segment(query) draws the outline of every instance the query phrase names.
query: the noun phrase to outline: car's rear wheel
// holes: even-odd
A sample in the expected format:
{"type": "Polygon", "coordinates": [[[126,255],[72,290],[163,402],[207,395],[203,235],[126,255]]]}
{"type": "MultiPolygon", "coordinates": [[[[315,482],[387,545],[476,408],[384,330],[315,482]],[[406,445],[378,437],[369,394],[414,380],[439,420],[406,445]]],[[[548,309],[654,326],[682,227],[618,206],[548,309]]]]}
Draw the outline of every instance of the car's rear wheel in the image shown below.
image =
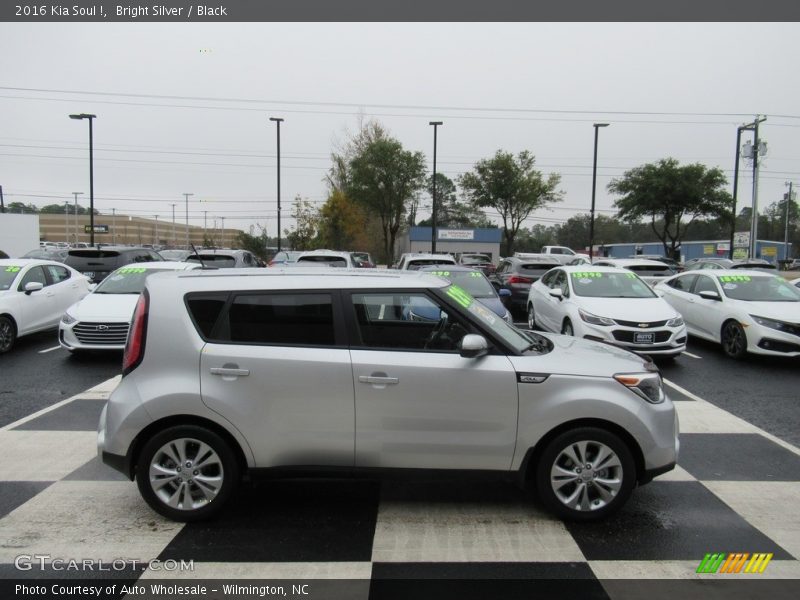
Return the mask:
{"type": "Polygon", "coordinates": [[[590,521],[604,518],[616,511],[626,502],[636,482],[635,464],[630,449],[617,435],[603,429],[592,427],[581,427],[561,434],[551,441],[544,450],[536,467],[536,486],[542,503],[555,514],[567,520],[580,521],[590,521]]]}
{"type": "Polygon", "coordinates": [[[747,354],[747,340],[745,332],[741,325],[736,321],[730,320],[723,325],[721,338],[722,348],[726,355],[734,359],[741,359],[747,354]]]}
{"type": "Polygon", "coordinates": [[[0,316],[0,354],[7,352],[12,348],[15,342],[17,332],[15,323],[10,317],[4,316],[0,316]]]}
{"type": "Polygon", "coordinates": [[[527,320],[529,329],[534,329],[536,326],[535,313],[534,308],[532,303],[529,303],[528,307],[527,316],[527,320]]]}
{"type": "Polygon", "coordinates": [[[571,321],[567,318],[563,323],[561,332],[563,335],[574,336],[574,330],[571,321]]]}
{"type": "Polygon", "coordinates": [[[218,513],[234,491],[239,479],[239,466],[232,450],[227,442],[216,433],[200,426],[186,425],[172,427],[156,434],[143,447],[137,462],[137,482],[141,495],[154,510],[166,517],[178,521],[195,521],[209,518],[218,513]]]}

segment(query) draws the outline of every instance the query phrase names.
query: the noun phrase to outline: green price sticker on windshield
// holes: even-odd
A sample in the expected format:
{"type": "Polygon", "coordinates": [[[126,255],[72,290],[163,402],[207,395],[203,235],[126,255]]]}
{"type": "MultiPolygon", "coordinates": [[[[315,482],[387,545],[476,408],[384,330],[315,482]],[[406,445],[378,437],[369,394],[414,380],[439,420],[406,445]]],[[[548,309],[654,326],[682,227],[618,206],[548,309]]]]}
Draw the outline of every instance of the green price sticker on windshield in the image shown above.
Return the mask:
{"type": "Polygon", "coordinates": [[[8,266],[7,268],[6,266],[5,272],[9,272],[14,273],[19,272],[21,269],[21,267],[15,266],[8,266]]]}
{"type": "Polygon", "coordinates": [[[117,273],[120,274],[138,274],[146,272],[146,268],[134,267],[126,267],[118,270],[117,273]]]}
{"type": "Polygon", "coordinates": [[[481,278],[482,276],[482,274],[477,272],[471,272],[470,275],[471,277],[476,278],[481,278]]]}
{"type": "Polygon", "coordinates": [[[725,283],[746,282],[751,282],[751,276],[739,275],[731,275],[729,276],[719,276],[718,278],[721,282],[725,283]]]}
{"type": "Polygon", "coordinates": [[[451,285],[447,290],[447,295],[449,296],[459,304],[465,308],[468,308],[472,304],[473,300],[471,296],[464,290],[460,287],[456,285],[451,285]]]}
{"type": "Polygon", "coordinates": [[[432,271],[432,274],[436,276],[448,278],[450,277],[450,272],[448,271],[432,271]]]}
{"type": "Polygon", "coordinates": [[[575,272],[571,273],[572,277],[577,279],[598,278],[602,278],[602,272],[590,272],[575,272]]]}

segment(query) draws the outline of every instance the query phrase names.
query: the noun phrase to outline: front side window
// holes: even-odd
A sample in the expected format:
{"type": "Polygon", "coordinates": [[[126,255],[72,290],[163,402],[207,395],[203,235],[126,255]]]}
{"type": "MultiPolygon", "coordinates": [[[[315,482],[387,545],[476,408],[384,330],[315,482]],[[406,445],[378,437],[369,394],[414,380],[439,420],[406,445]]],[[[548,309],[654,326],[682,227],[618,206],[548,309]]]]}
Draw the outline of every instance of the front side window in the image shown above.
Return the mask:
{"type": "Polygon", "coordinates": [[[703,275],[698,277],[698,279],[695,285],[694,293],[698,295],[701,293],[699,292],[708,291],[718,293],[717,288],[712,279],[708,276],[703,275]]]}
{"type": "Polygon", "coordinates": [[[309,346],[331,346],[335,344],[332,299],[330,294],[301,293],[297,294],[276,294],[248,293],[235,295],[227,314],[230,342],[265,344],[309,346]]]}
{"type": "Polygon", "coordinates": [[[24,291],[27,284],[33,282],[42,283],[43,287],[47,285],[47,282],[44,270],[41,266],[35,266],[28,270],[19,285],[19,291],[24,291]]]}
{"type": "Polygon", "coordinates": [[[697,277],[697,275],[687,275],[672,279],[667,282],[667,285],[677,290],[685,292],[690,292],[692,285],[694,281],[697,277]]]}
{"type": "Polygon", "coordinates": [[[59,282],[64,281],[70,278],[70,272],[65,268],[60,266],[52,265],[47,265],[47,269],[49,273],[51,279],[54,284],[59,282]]]}

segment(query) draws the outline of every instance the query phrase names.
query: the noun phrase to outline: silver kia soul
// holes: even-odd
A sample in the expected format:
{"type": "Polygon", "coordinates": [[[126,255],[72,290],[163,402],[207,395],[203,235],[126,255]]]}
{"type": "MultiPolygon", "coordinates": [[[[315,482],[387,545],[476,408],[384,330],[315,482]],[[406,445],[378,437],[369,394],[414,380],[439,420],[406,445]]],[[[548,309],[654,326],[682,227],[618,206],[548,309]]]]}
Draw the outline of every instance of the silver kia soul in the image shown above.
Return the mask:
{"type": "Polygon", "coordinates": [[[603,518],[622,507],[635,486],[675,467],[678,451],[678,423],[674,406],[664,393],[659,372],[639,356],[610,345],[516,329],[457,286],[432,275],[418,273],[275,269],[155,274],[149,278],[134,313],[123,360],[123,378],[101,415],[97,447],[103,461],[137,482],[142,496],[154,510],[173,520],[190,521],[211,517],[229,500],[240,480],[246,475],[419,475],[421,470],[435,471],[437,477],[473,471],[534,486],[543,505],[564,519],[588,521],[603,518]]]}

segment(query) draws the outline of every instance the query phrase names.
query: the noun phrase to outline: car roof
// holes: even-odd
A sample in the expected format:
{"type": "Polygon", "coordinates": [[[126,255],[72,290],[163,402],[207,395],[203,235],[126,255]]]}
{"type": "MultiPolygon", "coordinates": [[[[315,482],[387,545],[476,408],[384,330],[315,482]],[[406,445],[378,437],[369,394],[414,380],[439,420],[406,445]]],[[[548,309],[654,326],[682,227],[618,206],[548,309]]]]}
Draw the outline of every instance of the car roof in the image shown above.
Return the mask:
{"type": "Polygon", "coordinates": [[[568,273],[601,272],[602,273],[618,273],[629,274],[632,272],[623,267],[613,266],[591,265],[585,264],[583,265],[564,265],[557,267],[562,269],[568,273]]]}
{"type": "Polygon", "coordinates": [[[323,249],[317,249],[319,250],[303,251],[298,258],[301,258],[307,256],[326,256],[344,258],[346,259],[351,257],[351,252],[329,250],[323,249]]]}
{"type": "Polygon", "coordinates": [[[54,260],[50,260],[27,258],[11,258],[7,259],[0,259],[0,266],[16,266],[20,267],[32,265],[55,265],[65,267],[64,263],[54,260]]]}
{"type": "Polygon", "coordinates": [[[291,290],[362,289],[367,290],[396,289],[442,288],[450,284],[434,275],[416,271],[409,272],[393,270],[335,269],[328,268],[308,269],[299,269],[274,267],[269,269],[248,268],[232,270],[203,271],[205,270],[167,272],[155,274],[148,279],[148,286],[157,285],[166,281],[168,286],[179,286],[183,292],[197,291],[234,290],[291,290]]]}
{"type": "Polygon", "coordinates": [[[403,255],[408,259],[433,259],[437,260],[442,259],[455,261],[455,258],[451,254],[447,253],[408,253],[403,255]]]}
{"type": "MultiPolygon", "coordinates": [[[[447,265],[446,267],[448,271],[457,272],[473,272],[482,274],[481,270],[476,268],[472,268],[467,266],[461,265],[447,265]]],[[[441,271],[443,265],[428,265],[419,269],[418,272],[434,272],[441,271]]]]}
{"type": "Polygon", "coordinates": [[[148,270],[194,270],[202,267],[199,263],[190,263],[178,261],[150,261],[152,262],[135,263],[131,263],[119,268],[124,269],[129,269],[134,268],[148,270]]]}
{"type": "Polygon", "coordinates": [[[596,262],[611,262],[618,266],[622,266],[626,267],[631,266],[652,266],[669,267],[664,263],[656,260],[642,259],[610,258],[601,258],[596,262]]]}
{"type": "Polygon", "coordinates": [[[738,277],[746,275],[756,277],[779,277],[777,274],[767,271],[759,269],[717,269],[702,271],[695,270],[687,271],[676,276],[691,275],[707,275],[713,277],[718,277],[727,276],[738,277]]]}

